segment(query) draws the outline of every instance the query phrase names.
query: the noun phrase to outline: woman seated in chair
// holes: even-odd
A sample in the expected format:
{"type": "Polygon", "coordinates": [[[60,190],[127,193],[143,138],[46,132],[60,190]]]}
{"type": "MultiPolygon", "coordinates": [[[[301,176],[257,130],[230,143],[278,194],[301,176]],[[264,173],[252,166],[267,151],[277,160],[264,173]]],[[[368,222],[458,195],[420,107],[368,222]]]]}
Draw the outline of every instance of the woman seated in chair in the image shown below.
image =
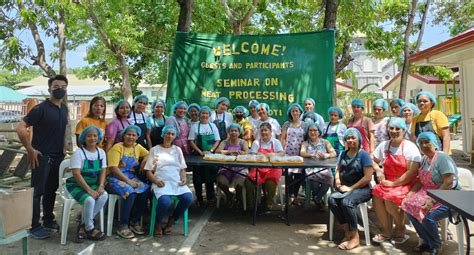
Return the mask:
{"type": "MultiPolygon", "coordinates": [[[[301,147],[300,155],[303,157],[314,157],[320,159],[324,159],[336,157],[336,153],[329,141],[321,138],[322,130],[318,124],[314,123],[308,123],[305,134],[305,140],[301,147]]],[[[319,210],[323,212],[324,206],[323,197],[332,185],[334,180],[332,172],[330,169],[310,168],[306,168],[306,174],[309,182],[311,191],[313,200],[319,210]]]]}
{"type": "MultiPolygon", "coordinates": [[[[218,171],[217,184],[221,190],[225,193],[228,206],[232,206],[233,200],[233,196],[229,189],[230,186],[235,187],[237,194],[241,194],[242,188],[244,184],[245,179],[244,175],[248,174],[248,169],[241,167],[233,167],[229,168],[220,168],[218,171]]],[[[239,138],[242,133],[242,129],[240,125],[236,123],[231,124],[228,132],[229,138],[220,143],[219,147],[216,149],[216,153],[220,153],[226,155],[233,155],[248,154],[248,143],[244,140],[239,138]]],[[[238,200],[242,196],[236,195],[238,200]]]]}
{"type": "Polygon", "coordinates": [[[344,237],[337,248],[344,250],[350,250],[356,248],[360,243],[357,224],[357,209],[359,204],[369,201],[371,197],[371,193],[370,182],[373,174],[372,161],[368,153],[361,149],[362,137],[358,130],[354,128],[348,128],[344,134],[344,139],[348,149],[342,152],[338,160],[336,170],[335,181],[336,191],[331,194],[328,201],[330,210],[341,225],[344,231],[344,237]]]}
{"type": "Polygon", "coordinates": [[[75,151],[72,156],[70,162],[70,167],[73,177],[66,179],[66,189],[77,202],[82,205],[82,223],[78,227],[78,231],[77,236],[78,240],[86,238],[90,240],[104,240],[106,237],[104,233],[95,228],[93,219],[100,211],[108,199],[108,195],[104,188],[107,162],[105,153],[98,145],[102,139],[103,134],[96,126],[88,126],[79,134],[78,141],[82,146],[75,151]]]}
{"type": "MultiPolygon", "coordinates": [[[[281,169],[261,168],[251,168],[248,177],[250,180],[246,181],[247,198],[251,205],[254,205],[255,201],[256,183],[255,185],[256,175],[256,171],[258,171],[258,186],[263,184],[264,198],[262,201],[265,210],[272,210],[274,197],[276,193],[276,189],[283,171],[281,169]]],[[[260,139],[254,141],[250,150],[250,153],[256,154],[258,153],[268,156],[275,155],[281,156],[285,155],[281,142],[272,136],[272,127],[270,123],[265,122],[260,124],[259,133],[260,139]]]]}
{"type": "MultiPolygon", "coordinates": [[[[437,202],[426,194],[428,189],[434,189],[449,190],[453,189],[460,190],[461,186],[458,182],[458,172],[454,161],[449,155],[441,150],[441,145],[437,135],[431,132],[421,132],[418,136],[416,141],[423,155],[420,168],[418,170],[418,179],[410,191],[402,202],[402,210],[406,212],[409,219],[416,231],[422,242],[415,250],[419,252],[428,252],[431,254],[440,254],[442,244],[439,233],[437,223],[440,220],[448,217],[449,211],[448,207],[437,202]]],[[[473,201],[465,201],[469,203],[473,201]]]]}
{"type": "Polygon", "coordinates": [[[374,186],[372,191],[374,208],[378,219],[382,227],[382,233],[375,236],[372,240],[379,243],[390,239],[395,243],[403,243],[410,237],[405,234],[405,216],[399,207],[414,183],[421,160],[421,155],[416,145],[410,141],[404,139],[407,127],[403,119],[396,117],[392,117],[388,124],[390,140],[381,142],[374,151],[373,166],[377,175],[378,184],[374,186]],[[395,225],[392,233],[392,218],[395,225]],[[382,163],[383,169],[378,165],[382,163]]]}
{"type": "Polygon", "coordinates": [[[116,144],[107,152],[109,174],[107,178],[107,191],[111,194],[115,194],[121,196],[120,217],[120,224],[117,233],[120,237],[127,239],[134,238],[134,233],[141,235],[146,233],[140,224],[140,219],[145,210],[149,192],[149,185],[141,181],[137,176],[139,169],[143,169],[145,162],[143,159],[148,156],[148,151],[142,146],[136,142],[141,133],[141,129],[135,125],[130,125],[121,132],[122,142],[116,144]]]}
{"type": "Polygon", "coordinates": [[[155,197],[158,201],[156,210],[156,223],[154,232],[156,236],[160,237],[164,234],[170,234],[171,232],[173,223],[186,211],[191,204],[193,196],[190,190],[186,184],[186,163],[181,149],[177,146],[172,144],[177,135],[178,131],[172,126],[165,126],[162,131],[163,144],[153,147],[150,151],[144,168],[148,178],[152,183],[152,190],[155,197]],[[173,206],[173,196],[176,196],[180,201],[169,216],[171,206],[173,206]],[[162,230],[161,226],[161,222],[165,216],[168,216],[167,224],[162,230]]]}

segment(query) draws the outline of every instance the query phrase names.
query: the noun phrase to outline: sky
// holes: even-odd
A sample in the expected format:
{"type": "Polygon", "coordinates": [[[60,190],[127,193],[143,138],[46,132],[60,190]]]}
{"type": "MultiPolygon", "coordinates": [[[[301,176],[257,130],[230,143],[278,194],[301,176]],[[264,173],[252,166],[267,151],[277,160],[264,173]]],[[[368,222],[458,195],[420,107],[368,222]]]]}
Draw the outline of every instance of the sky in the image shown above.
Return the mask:
{"type": "MultiPolygon", "coordinates": [[[[422,50],[426,49],[442,42],[450,38],[449,30],[446,26],[440,25],[434,25],[428,20],[422,42],[421,49],[422,50]]],[[[68,68],[74,68],[87,66],[88,64],[84,59],[86,55],[86,45],[82,45],[73,51],[67,51],[67,62],[68,68]]],[[[42,38],[44,42],[48,57],[50,52],[53,48],[53,44],[56,42],[56,38],[47,37],[42,33],[42,38]]],[[[36,49],[34,42],[31,35],[27,29],[21,33],[21,38],[26,44],[31,46],[31,48],[36,49]]],[[[59,63],[57,60],[53,65],[53,69],[59,69],[59,63]]],[[[46,60],[51,63],[50,59],[46,60]]],[[[416,40],[412,38],[412,41],[416,40]]]]}

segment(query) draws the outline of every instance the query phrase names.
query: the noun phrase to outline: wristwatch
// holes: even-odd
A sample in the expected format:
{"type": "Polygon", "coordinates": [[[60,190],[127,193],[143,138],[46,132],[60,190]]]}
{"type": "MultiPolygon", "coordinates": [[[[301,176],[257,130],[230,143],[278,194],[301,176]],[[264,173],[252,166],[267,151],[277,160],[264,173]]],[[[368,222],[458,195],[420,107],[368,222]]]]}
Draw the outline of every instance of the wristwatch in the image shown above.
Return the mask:
{"type": "Polygon", "coordinates": [[[214,149],[211,149],[210,152],[213,153],[214,153],[214,149]]]}

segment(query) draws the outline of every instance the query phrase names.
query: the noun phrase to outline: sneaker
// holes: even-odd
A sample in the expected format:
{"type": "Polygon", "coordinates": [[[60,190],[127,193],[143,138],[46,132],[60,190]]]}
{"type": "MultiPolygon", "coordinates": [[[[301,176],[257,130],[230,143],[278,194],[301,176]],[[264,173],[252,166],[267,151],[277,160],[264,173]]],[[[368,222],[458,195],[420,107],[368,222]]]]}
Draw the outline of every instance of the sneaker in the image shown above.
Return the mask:
{"type": "Polygon", "coordinates": [[[53,221],[49,223],[43,223],[43,227],[48,231],[53,232],[59,232],[60,228],[60,227],[57,223],[56,221],[53,221]]]}
{"type": "Polygon", "coordinates": [[[30,234],[34,239],[38,239],[38,240],[42,239],[46,239],[50,237],[50,233],[42,226],[39,226],[35,228],[30,230],[30,234]]]}

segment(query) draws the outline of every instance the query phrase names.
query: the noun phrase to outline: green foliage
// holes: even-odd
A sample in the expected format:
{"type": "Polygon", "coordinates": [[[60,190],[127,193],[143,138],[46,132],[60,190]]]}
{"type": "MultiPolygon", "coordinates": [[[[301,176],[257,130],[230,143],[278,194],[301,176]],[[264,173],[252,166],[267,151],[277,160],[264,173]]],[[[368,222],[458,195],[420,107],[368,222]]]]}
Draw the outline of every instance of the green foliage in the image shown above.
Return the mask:
{"type": "Polygon", "coordinates": [[[424,75],[432,75],[436,77],[440,80],[446,81],[453,80],[454,78],[454,72],[450,69],[443,66],[418,66],[413,68],[413,71],[417,72],[424,75]]]}
{"type": "Polygon", "coordinates": [[[470,0],[460,0],[456,1],[448,0],[441,0],[433,2],[436,8],[431,9],[433,13],[435,17],[433,21],[436,24],[441,24],[445,25],[449,27],[451,36],[454,36],[464,31],[474,27],[474,1],[470,0]]]}
{"type": "Polygon", "coordinates": [[[22,82],[30,80],[39,76],[42,74],[42,71],[36,68],[24,68],[19,71],[20,72],[15,73],[5,70],[0,70],[0,86],[5,86],[10,88],[15,89],[15,85],[22,82]]]}

